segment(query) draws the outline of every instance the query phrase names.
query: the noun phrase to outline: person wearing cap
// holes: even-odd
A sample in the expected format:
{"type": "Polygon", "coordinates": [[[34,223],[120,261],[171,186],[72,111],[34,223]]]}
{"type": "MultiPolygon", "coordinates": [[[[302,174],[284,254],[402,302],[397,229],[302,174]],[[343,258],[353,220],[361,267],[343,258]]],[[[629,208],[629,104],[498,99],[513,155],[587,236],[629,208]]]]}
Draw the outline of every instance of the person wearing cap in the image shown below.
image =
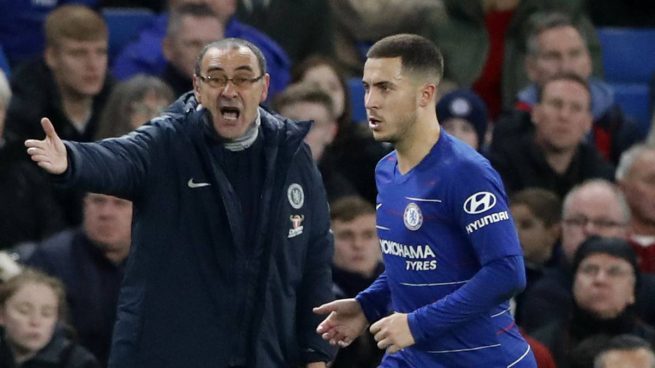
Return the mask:
{"type": "Polygon", "coordinates": [[[625,334],[616,336],[609,340],[600,353],[595,356],[594,361],[594,368],[655,368],[655,353],[651,344],[647,341],[634,335],[625,334]]]}
{"type": "Polygon", "coordinates": [[[601,336],[614,336],[622,334],[630,334],[641,337],[651,343],[655,342],[655,329],[640,320],[634,308],[636,290],[639,284],[640,276],[636,255],[626,240],[617,238],[605,238],[593,236],[584,241],[575,253],[573,264],[574,281],[572,288],[574,303],[567,317],[553,322],[534,332],[532,336],[548,346],[554,356],[559,367],[569,367],[574,360],[585,359],[577,353],[589,349],[590,341],[601,336]]]}
{"type": "Polygon", "coordinates": [[[475,92],[467,89],[458,89],[449,92],[442,97],[438,102],[436,107],[437,115],[442,126],[448,133],[465,142],[478,151],[482,151],[485,146],[485,138],[488,122],[488,116],[486,104],[475,92]]]}

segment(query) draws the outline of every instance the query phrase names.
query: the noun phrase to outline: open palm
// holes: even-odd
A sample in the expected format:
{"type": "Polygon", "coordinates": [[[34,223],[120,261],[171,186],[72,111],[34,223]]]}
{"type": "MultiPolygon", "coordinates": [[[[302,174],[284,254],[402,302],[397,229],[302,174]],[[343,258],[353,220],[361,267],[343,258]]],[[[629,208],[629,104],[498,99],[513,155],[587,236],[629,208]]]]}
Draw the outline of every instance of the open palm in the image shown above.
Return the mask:
{"type": "Polygon", "coordinates": [[[314,308],[314,312],[318,314],[330,314],[317,328],[317,333],[321,334],[323,339],[330,342],[330,344],[345,347],[364,332],[368,324],[368,322],[363,312],[359,303],[354,299],[341,299],[314,308]]]}

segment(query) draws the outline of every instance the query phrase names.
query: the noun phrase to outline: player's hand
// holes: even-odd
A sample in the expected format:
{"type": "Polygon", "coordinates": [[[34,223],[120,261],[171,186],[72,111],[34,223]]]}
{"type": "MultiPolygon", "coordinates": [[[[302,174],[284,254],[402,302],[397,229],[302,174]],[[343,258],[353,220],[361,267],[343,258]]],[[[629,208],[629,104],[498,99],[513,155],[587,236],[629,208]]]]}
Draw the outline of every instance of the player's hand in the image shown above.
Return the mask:
{"type": "Polygon", "coordinates": [[[39,140],[29,139],[24,142],[27,148],[27,152],[36,163],[40,167],[52,174],[61,174],[65,172],[68,166],[67,153],[66,148],[62,141],[58,136],[51,122],[48,118],[42,118],[41,124],[46,136],[43,140],[39,140]]]}
{"type": "Polygon", "coordinates": [[[406,347],[413,345],[415,341],[409,327],[407,314],[399,313],[395,313],[379,320],[370,327],[370,331],[373,335],[379,349],[386,349],[386,353],[394,353],[406,347]]]}
{"type": "Polygon", "coordinates": [[[317,326],[317,333],[321,334],[323,339],[330,342],[331,345],[337,345],[342,348],[347,346],[365,331],[368,323],[359,303],[354,299],[341,299],[320,306],[313,309],[314,313],[321,314],[325,314],[329,313],[328,317],[317,326]]]}

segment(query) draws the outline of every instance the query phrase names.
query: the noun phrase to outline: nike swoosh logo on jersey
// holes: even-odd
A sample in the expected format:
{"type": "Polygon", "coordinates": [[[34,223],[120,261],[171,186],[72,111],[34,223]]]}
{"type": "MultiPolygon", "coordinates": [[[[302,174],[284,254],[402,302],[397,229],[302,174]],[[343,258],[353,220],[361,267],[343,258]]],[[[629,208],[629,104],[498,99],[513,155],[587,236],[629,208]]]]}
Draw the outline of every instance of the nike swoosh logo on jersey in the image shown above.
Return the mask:
{"type": "Polygon", "coordinates": [[[378,203],[377,205],[376,203],[376,210],[378,210],[382,205],[382,203],[378,203]]]}
{"type": "Polygon", "coordinates": [[[187,183],[188,187],[194,189],[192,188],[197,188],[209,186],[211,185],[210,183],[202,182],[194,182],[194,179],[192,178],[191,177],[187,183]]]}

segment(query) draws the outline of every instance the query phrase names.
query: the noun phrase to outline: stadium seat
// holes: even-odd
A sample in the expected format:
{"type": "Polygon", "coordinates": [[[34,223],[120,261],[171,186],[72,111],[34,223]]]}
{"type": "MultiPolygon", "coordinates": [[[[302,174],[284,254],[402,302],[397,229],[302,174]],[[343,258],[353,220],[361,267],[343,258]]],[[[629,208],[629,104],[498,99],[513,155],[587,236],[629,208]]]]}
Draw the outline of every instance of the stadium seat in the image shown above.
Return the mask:
{"type": "Polygon", "coordinates": [[[624,28],[599,28],[598,33],[602,50],[602,58],[605,76],[605,80],[611,83],[648,83],[655,71],[655,28],[640,29],[624,28]]]}
{"type": "Polygon", "coordinates": [[[120,52],[125,45],[138,36],[139,32],[151,22],[155,19],[156,15],[152,10],[145,8],[105,8],[101,11],[106,21],[109,31],[109,56],[110,62],[120,52]]]}
{"type": "Polygon", "coordinates": [[[363,122],[367,120],[366,113],[364,102],[364,89],[362,83],[361,78],[350,78],[347,82],[349,90],[351,103],[352,107],[352,120],[357,123],[363,122]]]}
{"type": "Polygon", "coordinates": [[[624,113],[634,121],[637,123],[639,129],[644,136],[648,133],[650,126],[651,113],[650,106],[650,90],[648,84],[628,84],[610,83],[610,84],[614,90],[615,100],[621,107],[624,113]]]}
{"type": "Polygon", "coordinates": [[[651,93],[649,83],[655,74],[655,28],[598,28],[598,34],[600,39],[605,80],[613,86],[617,103],[621,106],[625,113],[636,121],[644,134],[648,131],[650,124],[652,107],[650,105],[650,97],[651,93]]]}

